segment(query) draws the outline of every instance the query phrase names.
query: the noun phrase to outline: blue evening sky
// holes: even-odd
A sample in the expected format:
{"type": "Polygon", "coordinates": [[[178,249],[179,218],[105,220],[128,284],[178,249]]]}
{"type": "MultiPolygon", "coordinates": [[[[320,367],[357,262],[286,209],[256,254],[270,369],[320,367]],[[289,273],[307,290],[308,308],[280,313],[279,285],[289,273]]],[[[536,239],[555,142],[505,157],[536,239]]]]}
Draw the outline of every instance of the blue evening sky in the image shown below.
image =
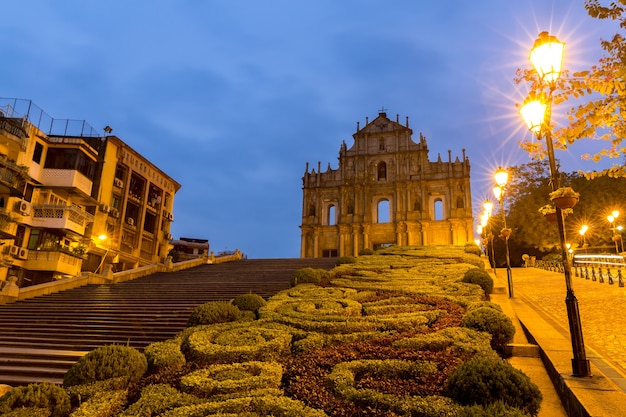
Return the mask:
{"type": "MultiPolygon", "coordinates": [[[[496,167],[530,162],[529,156],[520,150],[517,141],[530,137],[514,107],[527,93],[513,82],[516,68],[528,66],[528,52],[539,32],[548,31],[566,43],[565,67],[581,71],[597,61],[601,53],[599,42],[617,29],[613,22],[600,22],[587,16],[582,0],[379,1],[363,0],[134,0],[84,1],[21,0],[3,3],[0,22],[1,53],[0,97],[30,99],[55,119],[84,119],[99,131],[108,124],[115,134],[183,185],[175,199],[173,237],[209,238],[212,251],[240,249],[251,258],[299,257],[303,175],[306,165],[336,168],[339,148],[344,139],[350,147],[357,122],[375,118],[383,106],[391,119],[408,117],[416,141],[421,131],[427,137],[431,162],[440,157],[461,158],[463,147],[470,160],[475,217],[480,213],[482,200],[490,196],[496,167]]],[[[598,168],[579,160],[588,143],[558,154],[564,171],[598,168]]]]}

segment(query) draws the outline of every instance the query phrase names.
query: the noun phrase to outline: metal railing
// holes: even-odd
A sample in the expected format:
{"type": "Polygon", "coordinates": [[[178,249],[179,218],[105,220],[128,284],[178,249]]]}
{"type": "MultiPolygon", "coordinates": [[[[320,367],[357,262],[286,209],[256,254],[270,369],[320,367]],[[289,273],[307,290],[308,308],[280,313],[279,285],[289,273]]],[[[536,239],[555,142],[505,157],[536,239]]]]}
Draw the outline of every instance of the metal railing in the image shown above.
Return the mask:
{"type": "Polygon", "coordinates": [[[99,137],[103,135],[96,130],[84,120],[60,119],[53,118],[30,100],[25,99],[0,97],[0,115],[10,118],[20,118],[30,123],[47,135],[62,136],[91,137],[99,137]]]}

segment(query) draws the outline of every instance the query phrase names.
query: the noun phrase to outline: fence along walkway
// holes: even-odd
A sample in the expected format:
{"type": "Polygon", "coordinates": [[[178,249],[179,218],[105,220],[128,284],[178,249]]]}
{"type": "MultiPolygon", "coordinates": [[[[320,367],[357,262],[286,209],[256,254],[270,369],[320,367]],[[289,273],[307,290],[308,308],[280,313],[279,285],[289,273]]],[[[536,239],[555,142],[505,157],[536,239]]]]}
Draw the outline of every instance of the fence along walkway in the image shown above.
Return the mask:
{"type": "Polygon", "coordinates": [[[117,284],[90,285],[0,306],[0,383],[15,386],[44,381],[61,383],[65,372],[83,355],[97,347],[109,344],[127,344],[141,350],[150,343],[172,337],[184,328],[190,312],[204,302],[216,300],[230,300],[240,294],[251,292],[267,297],[289,287],[290,274],[297,269],[307,267],[330,269],[334,266],[336,258],[316,259],[273,259],[243,260],[213,265],[205,265],[177,272],[164,272],[117,284]]]}

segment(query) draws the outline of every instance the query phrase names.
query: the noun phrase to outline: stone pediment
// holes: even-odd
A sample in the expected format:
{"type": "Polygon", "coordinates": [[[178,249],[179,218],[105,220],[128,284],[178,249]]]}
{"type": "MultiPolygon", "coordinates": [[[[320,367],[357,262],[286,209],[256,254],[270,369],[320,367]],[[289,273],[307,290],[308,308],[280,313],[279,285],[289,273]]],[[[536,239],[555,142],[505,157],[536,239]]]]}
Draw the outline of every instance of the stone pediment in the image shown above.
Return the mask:
{"type": "Polygon", "coordinates": [[[380,113],[374,120],[370,122],[364,127],[357,132],[357,134],[368,133],[379,133],[396,131],[401,130],[410,130],[409,128],[387,118],[386,113],[380,113]]]}

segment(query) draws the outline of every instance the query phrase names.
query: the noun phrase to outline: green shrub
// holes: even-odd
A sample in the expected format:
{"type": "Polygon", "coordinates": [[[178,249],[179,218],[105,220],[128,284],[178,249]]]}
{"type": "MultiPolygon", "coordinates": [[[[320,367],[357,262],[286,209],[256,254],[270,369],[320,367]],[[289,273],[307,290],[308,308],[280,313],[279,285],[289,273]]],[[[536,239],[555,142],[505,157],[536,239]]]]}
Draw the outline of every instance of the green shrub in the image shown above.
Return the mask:
{"type": "Polygon", "coordinates": [[[94,397],[99,397],[104,392],[119,392],[123,391],[126,392],[126,388],[128,384],[127,378],[123,377],[117,377],[95,382],[67,387],[66,386],[66,391],[70,397],[71,404],[75,406],[94,397]]]}
{"type": "Polygon", "coordinates": [[[500,401],[509,406],[521,409],[533,416],[537,415],[542,399],[542,395],[537,386],[522,372],[500,358],[488,357],[476,357],[455,369],[450,375],[446,388],[446,395],[463,405],[481,405],[485,406],[500,401]]]}
{"type": "Polygon", "coordinates": [[[462,408],[459,412],[458,417],[528,417],[531,415],[522,410],[507,405],[500,401],[495,402],[484,406],[476,405],[462,408]]]}
{"type": "Polygon", "coordinates": [[[491,308],[496,310],[500,312],[504,312],[503,311],[502,307],[498,304],[488,301],[479,301],[477,302],[473,302],[469,304],[466,308],[467,313],[468,312],[480,308],[491,308]]]}
{"type": "Polygon", "coordinates": [[[503,352],[505,345],[511,341],[515,333],[515,328],[512,323],[510,318],[503,313],[492,308],[486,307],[482,307],[470,311],[466,313],[461,322],[462,326],[491,334],[491,346],[495,351],[503,352]]]}
{"type": "Polygon", "coordinates": [[[24,407],[26,408],[21,408],[13,410],[7,413],[3,413],[1,417],[50,417],[51,413],[49,409],[45,408],[35,407],[24,407]]]}
{"type": "Polygon", "coordinates": [[[228,302],[224,301],[212,301],[203,304],[195,308],[192,312],[187,323],[187,327],[191,327],[200,325],[222,323],[237,321],[242,318],[242,313],[240,309],[228,302]]]}
{"type": "Polygon", "coordinates": [[[263,393],[272,392],[281,396],[283,392],[279,390],[283,373],[281,365],[275,362],[266,362],[252,361],[250,362],[215,365],[189,373],[181,378],[180,385],[181,390],[201,397],[208,398],[213,401],[240,396],[250,396],[254,392],[263,393]]]}
{"type": "Polygon", "coordinates": [[[119,390],[117,391],[100,391],[97,396],[94,396],[83,402],[81,404],[69,417],[106,417],[119,415],[127,401],[127,390],[119,390]]]}
{"type": "Polygon", "coordinates": [[[137,350],[131,347],[118,345],[107,345],[95,349],[79,359],[68,371],[65,375],[63,385],[67,387],[77,385],[106,380],[110,378],[126,377],[129,382],[137,382],[147,370],[147,361],[145,356],[137,350]]]}
{"type": "Polygon", "coordinates": [[[14,410],[22,408],[33,408],[32,412],[29,416],[41,413],[43,409],[47,409],[50,417],[64,417],[69,414],[71,407],[69,396],[63,388],[51,383],[45,382],[40,382],[14,388],[10,391],[0,398],[0,411],[3,416],[14,410]]]}
{"type": "Polygon", "coordinates": [[[356,263],[356,258],[352,256],[342,256],[337,259],[336,263],[337,267],[338,265],[347,264],[352,264],[356,263]]]}
{"type": "Polygon", "coordinates": [[[472,268],[467,270],[463,277],[461,281],[465,283],[470,283],[479,285],[484,291],[487,295],[492,293],[494,284],[493,280],[487,271],[478,268],[472,268]]]}
{"type": "Polygon", "coordinates": [[[165,341],[152,343],[145,348],[143,352],[147,359],[148,367],[151,371],[159,371],[169,369],[180,369],[184,366],[186,362],[185,358],[180,349],[180,342],[176,339],[172,339],[165,341]]]}
{"type": "Polygon", "coordinates": [[[261,307],[266,304],[266,300],[261,296],[257,294],[251,293],[247,293],[236,296],[232,302],[233,306],[234,305],[238,308],[243,311],[251,311],[255,312],[261,307]]]}
{"type": "Polygon", "coordinates": [[[151,417],[160,415],[164,412],[175,408],[187,405],[198,404],[201,400],[190,394],[181,393],[171,386],[167,384],[155,384],[149,385],[142,389],[140,399],[128,407],[123,413],[119,414],[120,417],[151,417]]]}
{"type": "Polygon", "coordinates": [[[482,251],[480,247],[473,243],[469,243],[465,245],[464,250],[465,253],[474,254],[478,256],[481,256],[483,252],[482,251]]]}
{"type": "Polygon", "coordinates": [[[319,285],[324,279],[328,279],[329,275],[329,272],[323,269],[319,269],[308,267],[297,270],[293,272],[290,281],[291,288],[299,284],[308,283],[319,285]]]}
{"type": "Polygon", "coordinates": [[[369,248],[365,248],[361,250],[358,253],[359,256],[365,256],[372,255],[375,253],[374,250],[373,250],[369,248]]]}

